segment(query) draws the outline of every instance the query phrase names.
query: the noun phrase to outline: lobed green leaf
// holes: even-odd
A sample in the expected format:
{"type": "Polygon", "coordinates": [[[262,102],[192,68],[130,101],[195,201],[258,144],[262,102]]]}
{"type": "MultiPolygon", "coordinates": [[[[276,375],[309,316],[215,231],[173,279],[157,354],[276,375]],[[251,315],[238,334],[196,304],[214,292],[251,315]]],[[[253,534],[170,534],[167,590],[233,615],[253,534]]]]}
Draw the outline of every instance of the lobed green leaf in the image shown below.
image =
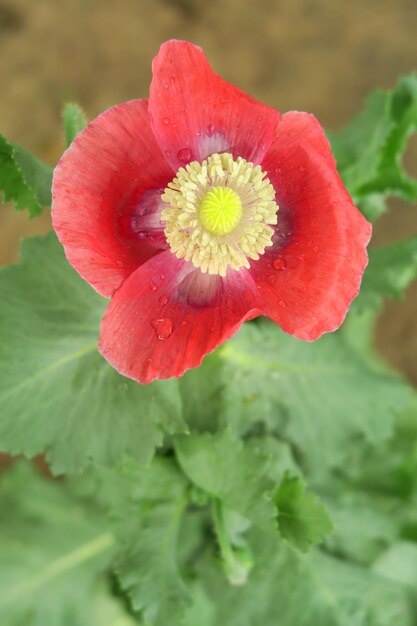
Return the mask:
{"type": "Polygon", "coordinates": [[[393,374],[376,369],[366,356],[361,354],[344,338],[343,333],[330,334],[312,343],[307,343],[285,334],[275,325],[266,322],[257,324],[246,324],[236,336],[224,346],[220,354],[224,363],[226,384],[222,412],[223,418],[242,432],[252,429],[261,423],[271,432],[289,440],[295,447],[303,462],[312,473],[326,472],[326,468],[342,465],[351,448],[367,441],[377,445],[386,440],[392,432],[393,414],[409,402],[411,391],[407,384],[393,374]]]}
{"type": "Polygon", "coordinates": [[[352,306],[353,311],[365,309],[371,309],[378,310],[384,298],[399,299],[407,287],[417,275],[417,236],[402,242],[383,247],[369,250],[369,264],[364,275],[359,297],[354,302],[352,306]]]}
{"type": "Polygon", "coordinates": [[[313,545],[321,542],[326,535],[332,531],[333,527],[329,516],[324,506],[318,499],[315,494],[307,492],[305,484],[299,476],[290,476],[287,472],[278,488],[274,498],[278,513],[277,517],[280,533],[288,542],[305,552],[313,545]]]}
{"type": "Polygon", "coordinates": [[[13,201],[16,210],[28,209],[29,216],[33,217],[40,214],[43,208],[51,205],[52,168],[39,160],[23,148],[10,142],[0,134],[0,189],[3,193],[4,202],[13,201]]]}
{"type": "Polygon", "coordinates": [[[120,472],[113,469],[99,471],[101,487],[101,500],[108,508],[115,535],[119,540],[120,546],[114,566],[122,587],[129,595],[133,608],[146,623],[155,626],[167,626],[173,623],[179,623],[190,600],[190,594],[183,580],[179,565],[178,552],[178,537],[183,515],[188,502],[187,482],[171,459],[155,458],[149,467],[143,468],[132,462],[127,463],[120,472]]]}
{"type": "Polygon", "coordinates": [[[54,235],[35,239],[23,243],[22,264],[2,269],[0,273],[0,393],[0,450],[14,454],[22,453],[30,457],[40,452],[46,452],[53,471],[58,473],[79,471],[90,462],[107,465],[120,463],[128,454],[142,463],[149,462],[157,446],[161,445],[164,432],[184,432],[186,428],[183,421],[177,381],[141,385],[118,374],[97,352],[97,336],[106,301],[95,293],[76,273],[66,261],[63,250],[54,235]]]}
{"type": "Polygon", "coordinates": [[[115,539],[99,512],[92,507],[75,499],[63,485],[40,477],[34,469],[25,464],[18,464],[2,476],[0,488],[0,622],[6,626],[62,626],[115,626],[116,622],[122,626],[134,626],[117,599],[112,596],[105,573],[113,558],[115,546],[115,539]]]}
{"type": "Polygon", "coordinates": [[[373,221],[386,210],[385,197],[390,196],[398,196],[410,202],[417,200],[417,181],[407,175],[402,166],[402,159],[409,136],[417,131],[417,76],[412,74],[401,78],[394,90],[386,92],[378,91],[371,94],[366,102],[364,111],[353,119],[340,133],[330,133],[329,136],[342,178],[354,200],[359,206],[367,218],[373,221]]]}
{"type": "Polygon", "coordinates": [[[63,120],[66,146],[68,147],[79,132],[80,132],[87,126],[87,119],[85,113],[77,103],[69,103],[65,105],[63,112],[63,120]]]}

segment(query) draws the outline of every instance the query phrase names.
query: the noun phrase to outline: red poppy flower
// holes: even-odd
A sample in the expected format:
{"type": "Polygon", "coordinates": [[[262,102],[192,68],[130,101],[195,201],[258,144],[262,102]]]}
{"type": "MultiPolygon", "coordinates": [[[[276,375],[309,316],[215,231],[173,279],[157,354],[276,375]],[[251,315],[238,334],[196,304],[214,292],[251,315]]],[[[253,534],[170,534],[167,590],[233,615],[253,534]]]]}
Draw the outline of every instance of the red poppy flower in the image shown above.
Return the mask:
{"type": "Polygon", "coordinates": [[[265,314],[288,333],[309,341],[340,327],[352,299],[357,295],[367,259],[366,248],[372,228],[353,204],[336,171],[335,162],[321,126],[312,115],[295,111],[281,115],[275,110],[256,101],[213,73],[201,49],[185,41],[165,42],[154,62],[149,100],[133,100],[108,109],[79,134],[56,167],[53,184],[53,224],[71,265],[103,296],[112,297],[101,325],[100,352],[120,372],[143,383],[184,374],[185,370],[199,365],[204,356],[232,336],[244,321],[265,314]]]}

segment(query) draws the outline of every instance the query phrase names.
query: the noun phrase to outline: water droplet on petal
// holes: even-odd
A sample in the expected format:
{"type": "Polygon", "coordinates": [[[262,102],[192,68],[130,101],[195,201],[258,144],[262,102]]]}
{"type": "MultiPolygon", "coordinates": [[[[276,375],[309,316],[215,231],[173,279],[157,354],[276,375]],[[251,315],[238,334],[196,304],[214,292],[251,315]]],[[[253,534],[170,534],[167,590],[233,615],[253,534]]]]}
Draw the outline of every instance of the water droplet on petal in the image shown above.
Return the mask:
{"type": "Polygon", "coordinates": [[[283,300],[279,300],[278,304],[279,304],[280,307],[285,308],[286,308],[287,305],[285,301],[283,300]]]}
{"type": "Polygon", "coordinates": [[[320,247],[318,246],[314,246],[313,249],[314,252],[317,253],[320,251],[320,247]]]}
{"type": "Polygon", "coordinates": [[[215,128],[213,124],[211,124],[207,126],[206,130],[206,134],[210,137],[214,134],[215,130],[215,128]]]}
{"type": "Polygon", "coordinates": [[[154,275],[149,281],[149,286],[152,291],[156,291],[161,285],[165,277],[161,274],[162,275],[154,275]]]}
{"type": "Polygon", "coordinates": [[[285,269],[287,265],[285,259],[278,257],[273,262],[273,266],[275,269],[280,271],[285,269]]]}
{"type": "Polygon", "coordinates": [[[169,338],[172,334],[173,326],[172,321],[168,318],[156,318],[151,320],[151,324],[154,329],[157,336],[159,340],[165,340],[169,338]]]}
{"type": "Polygon", "coordinates": [[[163,306],[165,306],[168,302],[168,297],[166,295],[162,295],[159,299],[160,304],[163,306]]]}
{"type": "Polygon", "coordinates": [[[163,117],[162,122],[164,125],[169,125],[170,121],[169,118],[164,118],[163,117]]]}
{"type": "Polygon", "coordinates": [[[167,89],[169,88],[169,83],[167,82],[164,83],[164,88],[167,89]]]}
{"type": "Polygon", "coordinates": [[[188,321],[187,320],[183,320],[181,323],[181,326],[184,327],[188,325],[188,321]]]}
{"type": "Polygon", "coordinates": [[[177,157],[179,161],[183,163],[187,163],[191,160],[192,156],[192,152],[189,148],[185,147],[185,148],[180,149],[177,154],[177,157]]]}

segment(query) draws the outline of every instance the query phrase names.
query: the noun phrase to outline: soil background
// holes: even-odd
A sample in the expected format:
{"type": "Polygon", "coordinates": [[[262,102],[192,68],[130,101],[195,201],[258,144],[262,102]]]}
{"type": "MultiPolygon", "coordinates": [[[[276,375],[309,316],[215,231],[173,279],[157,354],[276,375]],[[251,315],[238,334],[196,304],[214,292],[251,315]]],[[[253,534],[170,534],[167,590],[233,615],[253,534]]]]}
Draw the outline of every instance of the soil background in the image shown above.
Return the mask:
{"type": "MultiPolygon", "coordinates": [[[[63,104],[68,101],[79,101],[91,119],[109,106],[128,99],[147,96],[151,74],[151,61],[162,41],[171,38],[188,39],[203,46],[216,71],[258,99],[283,111],[294,109],[313,112],[327,129],[337,130],[360,110],[367,94],[376,87],[391,88],[401,74],[417,69],[417,0],[60,0],[0,0],[0,131],[54,165],[63,148],[60,117],[63,104]]],[[[417,282],[408,289],[404,302],[387,302],[377,330],[377,343],[384,356],[417,384],[417,282]]],[[[7,207],[0,207],[0,265],[17,260],[19,240],[24,236],[46,232],[50,228],[48,214],[28,222],[25,214],[16,214],[7,207]]],[[[390,213],[381,219],[374,230],[373,246],[393,242],[417,233],[417,208],[395,202],[390,213]]],[[[406,157],[407,168],[417,175],[417,143],[414,139],[406,157]]]]}

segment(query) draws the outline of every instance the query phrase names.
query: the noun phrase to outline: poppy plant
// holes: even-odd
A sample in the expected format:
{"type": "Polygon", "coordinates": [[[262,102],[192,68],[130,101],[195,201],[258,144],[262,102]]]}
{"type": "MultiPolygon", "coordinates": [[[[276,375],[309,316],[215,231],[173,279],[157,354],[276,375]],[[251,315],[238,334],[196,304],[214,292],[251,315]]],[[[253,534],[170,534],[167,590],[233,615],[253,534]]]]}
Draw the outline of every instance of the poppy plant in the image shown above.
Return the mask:
{"type": "Polygon", "coordinates": [[[154,61],[149,99],[134,100],[112,107],[95,119],[77,136],[56,167],[53,182],[53,224],[70,263],[96,291],[111,299],[101,325],[99,350],[119,372],[142,383],[182,375],[187,369],[198,366],[205,355],[230,338],[245,321],[264,314],[293,336],[310,341],[340,326],[353,298],[357,295],[367,260],[366,247],[372,230],[369,224],[354,205],[337,172],[330,146],[319,123],[312,115],[300,112],[280,113],[256,101],[214,73],[201,49],[187,41],[165,42],[154,61]]]}

